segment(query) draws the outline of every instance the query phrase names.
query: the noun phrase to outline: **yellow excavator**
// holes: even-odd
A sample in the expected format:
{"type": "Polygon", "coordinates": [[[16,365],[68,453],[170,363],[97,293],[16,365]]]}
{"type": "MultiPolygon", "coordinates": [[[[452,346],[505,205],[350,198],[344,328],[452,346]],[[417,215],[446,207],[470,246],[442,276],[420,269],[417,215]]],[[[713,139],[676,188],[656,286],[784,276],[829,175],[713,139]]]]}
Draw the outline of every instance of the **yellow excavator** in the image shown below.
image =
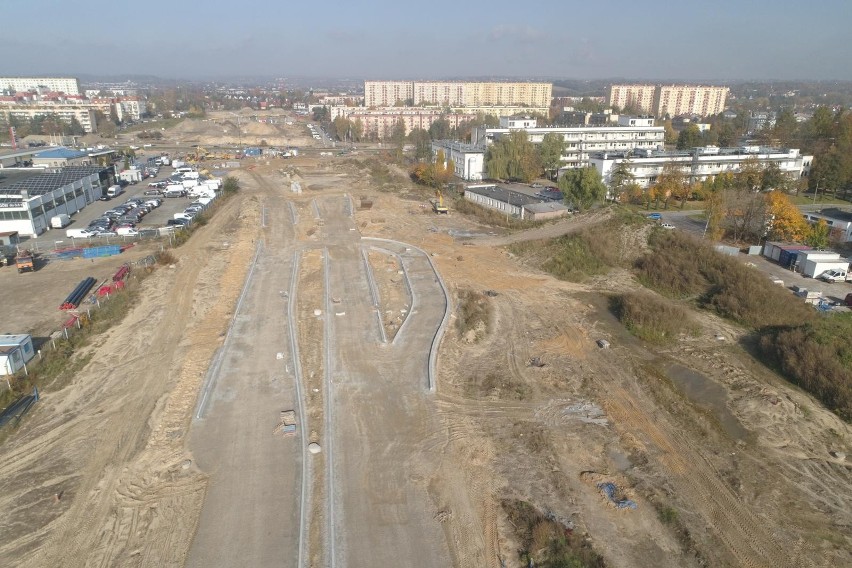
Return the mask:
{"type": "Polygon", "coordinates": [[[437,214],[448,214],[448,207],[444,203],[442,191],[439,188],[435,193],[436,198],[433,201],[433,211],[437,214]]]}

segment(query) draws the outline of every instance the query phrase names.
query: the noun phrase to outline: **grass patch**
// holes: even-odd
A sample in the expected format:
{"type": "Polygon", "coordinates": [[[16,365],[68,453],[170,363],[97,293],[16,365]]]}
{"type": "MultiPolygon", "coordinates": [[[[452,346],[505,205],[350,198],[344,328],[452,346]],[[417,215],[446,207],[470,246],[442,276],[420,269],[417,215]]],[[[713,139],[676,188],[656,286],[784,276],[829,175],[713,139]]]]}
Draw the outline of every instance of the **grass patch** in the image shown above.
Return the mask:
{"type": "Polygon", "coordinates": [[[160,250],[155,255],[156,262],[161,265],[172,265],[177,263],[177,257],[173,254],[171,250],[167,249],[160,250]]]}
{"type": "Polygon", "coordinates": [[[457,304],[457,315],[456,324],[459,332],[463,337],[473,332],[478,339],[488,333],[491,316],[492,308],[488,299],[484,294],[473,290],[463,289],[458,291],[457,304]]]}
{"type": "Polygon", "coordinates": [[[610,309],[632,334],[646,341],[663,344],[670,342],[677,338],[681,333],[695,332],[695,326],[685,309],[678,305],[647,292],[633,292],[611,297],[610,302],[610,309]]]}
{"type": "Polygon", "coordinates": [[[592,547],[588,540],[560,522],[555,519],[553,515],[545,514],[529,503],[519,500],[503,499],[501,505],[515,529],[522,545],[518,552],[518,557],[527,565],[542,568],[606,568],[606,562],[592,547]]]}

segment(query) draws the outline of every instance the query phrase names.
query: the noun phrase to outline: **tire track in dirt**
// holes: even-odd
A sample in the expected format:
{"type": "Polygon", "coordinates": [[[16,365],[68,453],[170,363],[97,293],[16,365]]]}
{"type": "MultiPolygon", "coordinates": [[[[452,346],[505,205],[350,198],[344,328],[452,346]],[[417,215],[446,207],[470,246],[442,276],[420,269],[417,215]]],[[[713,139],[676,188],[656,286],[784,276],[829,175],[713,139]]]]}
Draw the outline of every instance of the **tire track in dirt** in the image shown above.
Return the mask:
{"type": "MultiPolygon", "coordinates": [[[[724,544],[740,565],[752,568],[774,568],[790,566],[789,559],[781,550],[778,542],[767,533],[761,520],[754,516],[724,484],[719,475],[697,447],[671,428],[663,429],[660,424],[660,416],[653,420],[637,406],[628,391],[616,386],[608,389],[604,407],[619,430],[644,434],[659,451],[659,463],[669,471],[680,499],[689,504],[703,517],[714,533],[724,544]]],[[[609,384],[617,384],[614,378],[609,384]]]]}

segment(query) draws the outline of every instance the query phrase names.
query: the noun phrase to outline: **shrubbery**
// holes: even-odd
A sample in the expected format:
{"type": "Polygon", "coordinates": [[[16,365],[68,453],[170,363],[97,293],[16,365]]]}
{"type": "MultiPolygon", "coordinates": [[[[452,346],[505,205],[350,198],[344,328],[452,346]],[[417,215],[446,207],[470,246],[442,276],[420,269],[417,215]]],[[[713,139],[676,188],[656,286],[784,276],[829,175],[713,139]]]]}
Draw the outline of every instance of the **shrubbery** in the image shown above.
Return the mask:
{"type": "Polygon", "coordinates": [[[765,330],[759,341],[759,351],[793,382],[816,397],[827,407],[847,422],[852,421],[852,339],[852,314],[846,313],[820,318],[808,324],[790,328],[777,328],[765,330]]]}
{"type": "Polygon", "coordinates": [[[679,334],[694,331],[694,324],[684,308],[678,305],[647,292],[632,292],[611,298],[610,306],[613,312],[631,333],[644,340],[659,343],[664,343],[675,339],[679,334]]]}
{"type": "Polygon", "coordinates": [[[677,231],[654,232],[649,242],[652,250],[640,258],[636,264],[640,280],[647,286],[669,296],[679,298],[694,298],[703,307],[713,309],[720,315],[752,328],[803,324],[816,317],[815,311],[794,296],[787,290],[772,283],[766,276],[734,259],[718,253],[701,241],[677,231]]]}

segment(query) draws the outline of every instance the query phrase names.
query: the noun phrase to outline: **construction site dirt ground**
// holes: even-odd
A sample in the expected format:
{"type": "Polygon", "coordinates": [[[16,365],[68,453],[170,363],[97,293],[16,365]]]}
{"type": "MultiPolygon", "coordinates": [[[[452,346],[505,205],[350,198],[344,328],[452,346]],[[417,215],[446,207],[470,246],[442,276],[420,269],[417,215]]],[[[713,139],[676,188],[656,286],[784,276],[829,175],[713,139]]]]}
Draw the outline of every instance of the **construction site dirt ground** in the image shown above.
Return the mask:
{"type": "MultiPolygon", "coordinates": [[[[518,260],[503,244],[520,236],[505,236],[460,215],[434,216],[428,204],[429,195],[400,176],[377,181],[369,166],[350,158],[259,161],[238,172],[243,190],[176,252],[175,268],[161,267],[141,283],[143,294],[124,320],[84,349],[92,358],[62,389],[48,391],[19,426],[6,435],[0,453],[0,558],[15,566],[182,566],[186,561],[203,506],[211,472],[199,469],[186,443],[190,419],[205,372],[227,329],[258,239],[262,239],[263,206],[272,192],[283,192],[301,217],[311,216],[311,200],[333,196],[369,197],[372,207],[354,212],[354,224],[362,236],[395,239],[425,249],[449,288],[453,311],[439,351],[436,391],[424,399],[441,431],[422,431],[423,438],[441,441],[427,448],[437,466],[416,483],[427,488],[433,515],[444,537],[443,550],[456,566],[521,566],[519,534],[509,520],[504,503],[523,500],[580,535],[612,566],[738,566],[761,567],[852,565],[852,466],[848,460],[850,427],[758,363],[738,343],[743,330],[705,313],[694,313],[702,331],[666,348],[652,348],[629,335],[609,312],[604,293],[640,287],[631,274],[620,270],[579,285],[560,281],[518,260]],[[470,334],[458,329],[459,297],[469,291],[483,294],[489,322],[470,334]],[[621,510],[610,505],[596,483],[613,482],[638,508],[621,510]],[[299,181],[302,193],[288,193],[292,181],[299,181]],[[598,339],[607,339],[612,348],[597,348],[598,339]]],[[[407,300],[397,286],[393,262],[373,260],[374,267],[386,266],[378,284],[394,305],[384,323],[396,325],[407,300]]],[[[542,236],[596,223],[601,213],[548,225],[542,236]]],[[[318,238],[307,223],[300,223],[295,237],[308,243],[318,238]]],[[[416,565],[416,559],[399,559],[400,565],[416,565]]],[[[280,551],[289,563],[294,551],[280,551]]]]}

